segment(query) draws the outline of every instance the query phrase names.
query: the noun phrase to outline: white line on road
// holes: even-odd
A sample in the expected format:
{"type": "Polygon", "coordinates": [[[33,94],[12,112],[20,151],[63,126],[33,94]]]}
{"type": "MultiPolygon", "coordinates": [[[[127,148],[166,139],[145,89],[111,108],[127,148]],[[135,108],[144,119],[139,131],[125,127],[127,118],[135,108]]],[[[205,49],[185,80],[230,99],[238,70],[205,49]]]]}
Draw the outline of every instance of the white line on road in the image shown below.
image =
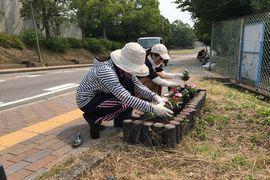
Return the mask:
{"type": "Polygon", "coordinates": [[[18,77],[29,77],[29,78],[41,76],[42,75],[28,75],[22,74],[24,75],[15,76],[18,77]]]}
{"type": "Polygon", "coordinates": [[[74,85],[73,87],[71,86],[60,89],[53,91],[45,93],[30,97],[22,99],[9,102],[0,104],[0,108],[3,107],[16,104],[27,101],[35,99],[46,96],[59,92],[65,90],[72,88],[78,86],[78,84],[76,84],[76,86],[74,85]]]}
{"type": "Polygon", "coordinates": [[[1,80],[0,78],[0,82],[5,82],[7,80],[1,80]]]}
{"type": "Polygon", "coordinates": [[[71,83],[67,83],[62,85],[51,87],[52,88],[43,89],[46,91],[55,91],[67,88],[71,88],[79,86],[77,85],[79,84],[71,83]]]}
{"type": "Polygon", "coordinates": [[[5,102],[0,102],[0,104],[3,104],[5,102]]]}

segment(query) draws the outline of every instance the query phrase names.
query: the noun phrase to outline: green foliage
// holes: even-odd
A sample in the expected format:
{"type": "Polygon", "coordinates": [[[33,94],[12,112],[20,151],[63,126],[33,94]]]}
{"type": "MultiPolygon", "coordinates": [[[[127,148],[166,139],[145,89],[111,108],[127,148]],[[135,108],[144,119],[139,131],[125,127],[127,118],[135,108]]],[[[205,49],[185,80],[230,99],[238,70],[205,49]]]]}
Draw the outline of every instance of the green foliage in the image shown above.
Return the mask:
{"type": "Polygon", "coordinates": [[[102,52],[114,50],[122,48],[122,43],[112,41],[104,39],[88,38],[87,38],[83,40],[83,48],[84,48],[91,52],[96,53],[102,53],[102,52]]]}
{"type": "Polygon", "coordinates": [[[248,163],[246,159],[244,159],[246,158],[240,155],[237,155],[237,156],[233,158],[232,162],[236,165],[240,166],[244,166],[248,165],[248,163]]]}
{"type": "Polygon", "coordinates": [[[5,33],[0,33],[0,47],[9,48],[20,49],[20,50],[24,49],[24,45],[23,43],[18,36],[10,35],[9,35],[5,33]]]}
{"type": "MultiPolygon", "coordinates": [[[[28,31],[23,31],[20,35],[21,40],[25,43],[25,45],[31,46],[35,46],[36,44],[36,36],[34,31],[32,30],[26,30],[28,31]]],[[[44,42],[45,38],[43,35],[44,34],[38,33],[38,38],[41,45],[44,42]]]]}
{"type": "Polygon", "coordinates": [[[83,43],[83,47],[89,51],[94,53],[98,53],[103,52],[106,50],[106,45],[104,44],[105,43],[95,38],[86,38],[83,43]]]}
{"type": "MultiPolygon", "coordinates": [[[[34,0],[32,3],[36,21],[37,25],[37,26],[40,30],[41,31],[45,30],[46,38],[50,38],[52,36],[58,36],[60,33],[60,26],[64,21],[64,20],[69,18],[70,16],[70,11],[69,6],[70,0],[34,0]]],[[[20,12],[22,17],[27,20],[32,19],[31,10],[31,2],[28,0],[20,0],[21,4],[22,2],[22,7],[20,12]]]]}
{"type": "Polygon", "coordinates": [[[168,41],[169,48],[170,47],[188,47],[192,46],[195,39],[195,37],[194,30],[189,26],[191,25],[183,23],[181,20],[177,20],[172,23],[170,29],[171,27],[171,35],[168,41]]]}
{"type": "Polygon", "coordinates": [[[63,38],[55,38],[51,37],[51,38],[46,39],[44,43],[44,46],[48,49],[53,51],[58,52],[64,53],[65,52],[71,47],[67,39],[63,38]]]}
{"type": "Polygon", "coordinates": [[[83,37],[105,38],[116,41],[136,41],[138,37],[147,36],[160,36],[166,41],[170,34],[170,24],[168,20],[163,17],[160,13],[158,6],[159,4],[158,0],[147,0],[133,1],[111,0],[98,1],[96,0],[90,0],[86,1],[82,0],[72,0],[72,6],[74,11],[76,15],[76,21],[81,29],[82,29],[83,37]]]}
{"type": "Polygon", "coordinates": [[[67,38],[68,42],[71,47],[72,48],[79,49],[83,47],[82,40],[74,38],[67,38]]]}
{"type": "Polygon", "coordinates": [[[262,12],[263,11],[270,10],[270,0],[259,0],[261,1],[255,0],[225,0],[227,1],[221,0],[191,0],[193,1],[187,0],[176,0],[175,2],[182,10],[191,12],[193,19],[196,19],[196,22],[194,26],[196,33],[197,37],[203,42],[208,45],[210,45],[211,33],[211,27],[212,21],[218,21],[225,20],[231,18],[235,18],[240,16],[247,15],[254,13],[262,12]]]}

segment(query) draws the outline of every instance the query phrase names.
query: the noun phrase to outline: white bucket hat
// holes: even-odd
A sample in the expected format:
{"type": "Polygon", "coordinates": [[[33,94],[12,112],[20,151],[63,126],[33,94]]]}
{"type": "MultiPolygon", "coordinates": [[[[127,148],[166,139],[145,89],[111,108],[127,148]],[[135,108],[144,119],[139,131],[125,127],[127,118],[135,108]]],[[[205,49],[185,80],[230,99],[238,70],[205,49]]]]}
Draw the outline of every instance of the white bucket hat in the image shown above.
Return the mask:
{"type": "Polygon", "coordinates": [[[155,45],[151,48],[151,52],[154,53],[159,54],[162,59],[166,60],[171,59],[168,53],[168,51],[165,45],[161,44],[157,44],[155,45]]]}
{"type": "Polygon", "coordinates": [[[149,75],[149,70],[147,66],[145,64],[145,59],[146,53],[142,46],[137,43],[133,42],[129,43],[128,43],[121,49],[116,50],[111,53],[111,58],[115,65],[121,69],[133,75],[140,76],[142,77],[145,76],[149,75]]]}

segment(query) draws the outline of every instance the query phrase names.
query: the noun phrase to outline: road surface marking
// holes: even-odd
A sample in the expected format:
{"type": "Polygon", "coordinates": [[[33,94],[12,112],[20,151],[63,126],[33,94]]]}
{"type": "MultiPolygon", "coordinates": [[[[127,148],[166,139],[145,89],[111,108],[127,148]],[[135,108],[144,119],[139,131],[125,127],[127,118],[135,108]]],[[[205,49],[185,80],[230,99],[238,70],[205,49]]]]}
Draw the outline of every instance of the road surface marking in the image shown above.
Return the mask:
{"type": "Polygon", "coordinates": [[[82,113],[81,111],[77,109],[55,117],[38,123],[7,134],[2,136],[0,136],[0,151],[17,144],[27,140],[42,133],[46,132],[71,122],[77,120],[82,117],[82,113]]]}
{"type": "Polygon", "coordinates": [[[78,86],[78,84],[72,83],[65,83],[67,84],[58,85],[60,86],[56,86],[49,88],[43,90],[47,91],[56,91],[64,89],[76,87],[78,86]]]}
{"type": "Polygon", "coordinates": [[[34,77],[38,77],[42,75],[30,75],[22,74],[24,75],[15,76],[19,78],[23,77],[27,77],[31,78],[34,77]]]}
{"type": "Polygon", "coordinates": [[[57,90],[44,93],[30,97],[22,99],[9,102],[1,104],[0,103],[0,108],[3,107],[16,104],[27,101],[34,99],[35,99],[46,96],[59,92],[75,87],[79,85],[77,83],[76,86],[75,85],[71,87],[72,86],[65,87],[57,90]]]}
{"type": "Polygon", "coordinates": [[[1,102],[0,100],[0,104],[3,104],[5,102],[1,102]]]}
{"type": "Polygon", "coordinates": [[[5,82],[7,80],[1,80],[0,78],[0,82],[5,82]]]}

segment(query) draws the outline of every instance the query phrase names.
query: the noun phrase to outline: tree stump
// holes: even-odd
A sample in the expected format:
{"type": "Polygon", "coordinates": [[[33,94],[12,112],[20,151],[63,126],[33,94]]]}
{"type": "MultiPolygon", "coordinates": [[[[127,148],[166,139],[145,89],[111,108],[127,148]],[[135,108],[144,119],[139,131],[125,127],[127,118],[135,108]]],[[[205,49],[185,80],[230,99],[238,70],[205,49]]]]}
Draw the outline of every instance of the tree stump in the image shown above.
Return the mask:
{"type": "Polygon", "coordinates": [[[164,127],[163,140],[164,138],[164,145],[169,148],[175,148],[176,146],[176,129],[174,125],[170,124],[166,124],[164,127]]]}
{"type": "Polygon", "coordinates": [[[132,136],[131,137],[131,132],[133,124],[133,121],[129,119],[128,120],[124,120],[123,123],[123,140],[124,142],[133,143],[132,136]]]}
{"type": "Polygon", "coordinates": [[[136,143],[140,143],[142,138],[141,134],[142,130],[142,125],[144,123],[140,120],[135,120],[133,123],[133,125],[131,131],[131,137],[133,142],[136,143]]]}
{"type": "Polygon", "coordinates": [[[151,146],[153,145],[152,140],[153,142],[153,133],[152,128],[153,122],[144,122],[142,128],[142,143],[147,146],[151,146]]]}
{"type": "Polygon", "coordinates": [[[164,124],[162,123],[154,123],[153,128],[154,135],[153,138],[154,145],[158,146],[162,146],[163,144],[163,138],[164,124]]]}
{"type": "Polygon", "coordinates": [[[170,121],[170,124],[174,125],[176,129],[176,138],[175,136],[176,140],[176,143],[179,144],[180,142],[181,135],[180,134],[180,122],[176,121],[170,121]]]}

